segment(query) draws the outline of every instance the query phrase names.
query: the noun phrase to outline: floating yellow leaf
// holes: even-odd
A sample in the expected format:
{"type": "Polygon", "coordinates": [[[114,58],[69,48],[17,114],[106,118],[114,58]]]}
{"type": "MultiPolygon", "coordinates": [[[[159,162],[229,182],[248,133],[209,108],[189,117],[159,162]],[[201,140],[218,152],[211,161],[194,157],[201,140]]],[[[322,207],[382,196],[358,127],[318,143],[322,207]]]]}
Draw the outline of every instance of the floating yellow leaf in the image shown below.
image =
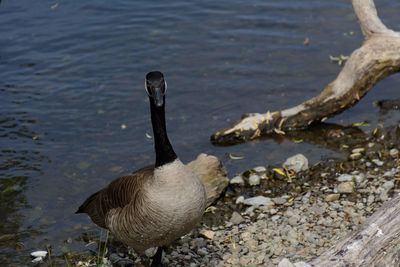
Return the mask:
{"type": "Polygon", "coordinates": [[[281,168],[273,168],[273,171],[277,173],[282,176],[286,176],[286,175],[285,171],[281,168]]]}
{"type": "Polygon", "coordinates": [[[292,141],[295,143],[302,143],[304,140],[300,138],[298,139],[293,139],[292,141]]]}

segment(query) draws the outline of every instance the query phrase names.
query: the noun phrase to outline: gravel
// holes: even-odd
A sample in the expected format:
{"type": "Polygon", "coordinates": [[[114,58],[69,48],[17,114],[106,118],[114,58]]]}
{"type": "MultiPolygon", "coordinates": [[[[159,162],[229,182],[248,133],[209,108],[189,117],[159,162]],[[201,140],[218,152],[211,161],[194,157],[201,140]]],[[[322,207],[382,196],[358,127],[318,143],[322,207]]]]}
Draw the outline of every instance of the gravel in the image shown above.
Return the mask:
{"type": "MultiPolygon", "coordinates": [[[[386,171],[391,171],[394,177],[400,177],[400,167],[392,167],[388,170],[384,168],[386,164],[376,167],[367,167],[365,159],[361,164],[354,165],[362,168],[355,167],[344,174],[337,174],[337,170],[333,168],[324,171],[323,179],[319,174],[318,182],[310,185],[303,193],[295,195],[288,192],[279,196],[269,197],[260,195],[246,198],[242,195],[238,197],[226,198],[221,204],[221,208],[227,205],[232,205],[235,210],[219,227],[203,224],[202,229],[210,229],[214,231],[215,235],[213,240],[206,240],[201,255],[197,252],[192,255],[191,261],[185,261],[181,248],[185,243],[178,244],[174,250],[179,251],[178,255],[167,254],[168,261],[174,266],[277,266],[304,267],[309,266],[306,262],[321,254],[352,231],[358,229],[368,216],[378,209],[394,192],[400,191],[394,179],[387,180],[383,175],[386,171]]],[[[255,188],[262,187],[268,180],[262,180],[260,185],[251,187],[255,188]]],[[[272,194],[270,190],[259,190],[268,194],[272,194]]],[[[238,188],[247,188],[240,185],[234,185],[238,188]]],[[[189,245],[189,250],[197,251],[189,245]]]]}

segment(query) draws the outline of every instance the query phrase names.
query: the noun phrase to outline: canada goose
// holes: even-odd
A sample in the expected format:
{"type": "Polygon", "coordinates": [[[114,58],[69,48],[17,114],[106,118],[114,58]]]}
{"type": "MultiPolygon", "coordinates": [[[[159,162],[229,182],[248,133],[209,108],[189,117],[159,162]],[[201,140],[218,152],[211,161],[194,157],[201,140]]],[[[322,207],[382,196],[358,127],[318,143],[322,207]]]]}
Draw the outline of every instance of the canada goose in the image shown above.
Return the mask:
{"type": "Polygon", "coordinates": [[[155,165],[142,168],[127,176],[121,177],[113,181],[105,188],[91,195],[79,208],[77,213],[87,213],[93,222],[99,226],[108,229],[116,238],[134,249],[138,254],[143,254],[146,249],[153,247],[158,247],[157,253],[153,258],[152,266],[158,266],[161,262],[163,247],[193,229],[202,217],[207,202],[205,189],[198,176],[180,161],[173,149],[167,135],[165,119],[165,94],[167,87],[163,74],[157,70],[146,75],[145,86],[150,102],[151,119],[153,130],[156,159],[155,165]]]}

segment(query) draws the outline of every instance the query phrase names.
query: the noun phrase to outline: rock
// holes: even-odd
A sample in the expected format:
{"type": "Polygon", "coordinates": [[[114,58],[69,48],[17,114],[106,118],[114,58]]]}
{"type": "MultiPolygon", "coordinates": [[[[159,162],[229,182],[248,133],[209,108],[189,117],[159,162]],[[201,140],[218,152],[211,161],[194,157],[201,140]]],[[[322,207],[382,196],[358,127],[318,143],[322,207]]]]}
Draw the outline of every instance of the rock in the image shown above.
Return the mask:
{"type": "Polygon", "coordinates": [[[239,224],[243,222],[244,220],[244,219],[239,213],[235,211],[236,212],[233,212],[231,217],[229,221],[234,224],[239,224]]]}
{"type": "Polygon", "coordinates": [[[46,251],[34,251],[36,252],[31,252],[31,256],[34,257],[43,257],[43,258],[47,256],[48,252],[46,251]]]}
{"type": "Polygon", "coordinates": [[[387,191],[383,191],[379,194],[381,195],[379,196],[381,201],[383,202],[388,200],[388,196],[387,191]]]}
{"type": "Polygon", "coordinates": [[[376,159],[372,159],[372,161],[375,165],[379,167],[383,166],[384,162],[380,160],[376,159]]]}
{"type": "Polygon", "coordinates": [[[256,175],[257,174],[253,174],[251,175],[250,176],[248,180],[249,184],[249,185],[253,186],[258,185],[260,184],[260,180],[261,180],[260,176],[256,175]]]}
{"type": "Polygon", "coordinates": [[[305,262],[301,261],[299,262],[294,263],[294,266],[297,267],[311,267],[311,265],[305,262]]]}
{"type": "Polygon", "coordinates": [[[34,258],[31,262],[36,264],[42,262],[43,262],[43,258],[41,257],[38,257],[34,258]]]}
{"type": "Polygon", "coordinates": [[[245,205],[256,206],[273,206],[274,204],[270,198],[262,196],[258,196],[250,198],[244,200],[243,202],[245,205]]]}
{"type": "Polygon", "coordinates": [[[375,200],[375,199],[374,195],[370,194],[372,195],[369,195],[367,199],[367,203],[370,204],[374,202],[375,200]]]}
{"type": "Polygon", "coordinates": [[[389,153],[391,157],[396,158],[399,156],[399,150],[395,148],[394,148],[390,150],[389,153]]]}
{"type": "Polygon", "coordinates": [[[207,248],[201,248],[197,250],[197,254],[200,256],[205,256],[209,254],[207,250],[205,249],[207,248]]]}
{"type": "Polygon", "coordinates": [[[278,267],[294,267],[296,266],[292,263],[286,258],[284,258],[279,262],[278,267]]]}
{"type": "Polygon", "coordinates": [[[395,170],[390,170],[392,171],[386,171],[383,175],[383,177],[389,178],[394,176],[396,174],[395,170]]]}
{"type": "Polygon", "coordinates": [[[265,172],[266,170],[267,169],[263,166],[259,166],[252,169],[256,172],[265,172]]]}
{"type": "Polygon", "coordinates": [[[308,160],[305,156],[301,154],[297,154],[289,158],[283,163],[283,167],[294,171],[297,173],[301,171],[304,171],[308,169],[308,160]]]}
{"type": "Polygon", "coordinates": [[[134,266],[134,261],[128,258],[124,258],[119,256],[119,255],[115,253],[111,253],[108,258],[114,266],[126,267],[131,266],[129,267],[134,266]]]}
{"type": "Polygon", "coordinates": [[[204,230],[204,229],[200,231],[199,234],[204,237],[208,239],[213,240],[214,236],[215,236],[215,232],[210,230],[204,230]]]}
{"type": "Polygon", "coordinates": [[[277,198],[273,198],[272,200],[275,204],[280,205],[282,205],[286,203],[287,201],[288,200],[282,197],[275,197],[277,198]]]}
{"type": "Polygon", "coordinates": [[[365,175],[362,173],[358,174],[353,176],[357,184],[358,184],[362,183],[365,179],[365,175]]]}
{"type": "Polygon", "coordinates": [[[336,179],[340,182],[351,181],[353,180],[353,175],[347,174],[342,174],[336,179]]]}
{"type": "Polygon", "coordinates": [[[236,200],[236,202],[234,203],[238,204],[243,203],[245,199],[244,196],[239,196],[236,200]]]}
{"type": "Polygon", "coordinates": [[[352,153],[361,153],[365,152],[365,149],[363,148],[356,148],[352,150],[352,153]]]}
{"type": "Polygon", "coordinates": [[[330,194],[325,197],[325,201],[330,202],[338,200],[340,198],[340,194],[330,194]]]}
{"type": "Polygon", "coordinates": [[[338,193],[350,193],[354,192],[354,186],[355,188],[354,182],[343,182],[339,184],[337,188],[338,193]]]}
{"type": "Polygon", "coordinates": [[[236,176],[230,180],[230,184],[235,184],[244,185],[244,181],[242,177],[243,176],[236,176]]]}
{"type": "Polygon", "coordinates": [[[386,181],[382,186],[382,187],[386,192],[390,190],[394,187],[394,183],[391,179],[390,181],[386,181]]]}

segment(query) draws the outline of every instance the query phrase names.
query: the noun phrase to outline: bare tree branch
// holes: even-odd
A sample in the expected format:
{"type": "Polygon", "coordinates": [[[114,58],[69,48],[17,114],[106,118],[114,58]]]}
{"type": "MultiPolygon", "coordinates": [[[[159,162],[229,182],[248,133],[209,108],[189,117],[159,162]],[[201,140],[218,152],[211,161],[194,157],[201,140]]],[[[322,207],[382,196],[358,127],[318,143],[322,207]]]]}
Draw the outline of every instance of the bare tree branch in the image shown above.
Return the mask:
{"type": "Polygon", "coordinates": [[[372,0],[352,0],[353,7],[366,39],[362,46],[354,51],[351,55],[336,79],[325,87],[319,95],[306,101],[299,105],[285,110],[265,113],[254,113],[246,115],[232,127],[218,131],[211,136],[211,142],[222,145],[243,142],[254,139],[264,134],[273,133],[283,134],[287,131],[303,129],[312,124],[320,122],[353,106],[378,82],[389,75],[400,71],[400,33],[388,29],[379,18],[372,0]]]}

